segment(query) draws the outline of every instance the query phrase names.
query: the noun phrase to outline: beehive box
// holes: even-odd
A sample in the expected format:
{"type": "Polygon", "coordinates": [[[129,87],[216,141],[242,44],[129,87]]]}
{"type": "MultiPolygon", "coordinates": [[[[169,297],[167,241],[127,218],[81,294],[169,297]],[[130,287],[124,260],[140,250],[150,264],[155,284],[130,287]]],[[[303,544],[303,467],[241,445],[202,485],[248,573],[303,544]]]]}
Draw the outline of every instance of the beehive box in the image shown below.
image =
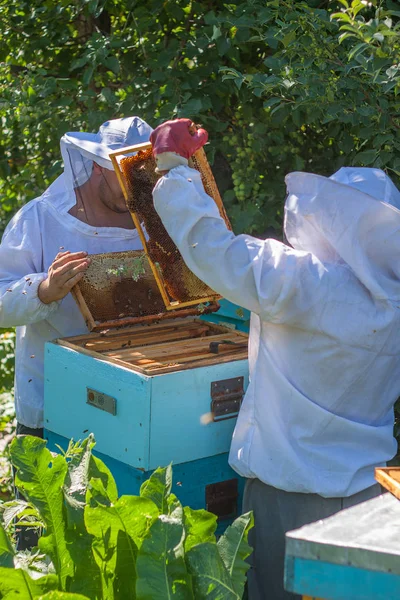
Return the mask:
{"type": "Polygon", "coordinates": [[[221,521],[219,533],[240,513],[244,482],[228,465],[228,453],[237,416],[248,382],[247,334],[192,318],[187,318],[161,322],[148,326],[136,325],[105,333],[93,333],[46,344],[45,355],[45,435],[53,451],[57,445],[66,448],[70,439],[83,439],[92,431],[96,439],[96,451],[112,471],[120,493],[137,494],[143,481],[158,467],[174,463],[174,491],[184,503],[196,508],[205,508],[217,514],[221,521]]]}
{"type": "MultiPolygon", "coordinates": [[[[45,344],[45,436],[54,450],[56,442],[66,446],[68,439],[82,439],[92,432],[96,439],[96,452],[105,458],[124,493],[138,493],[138,486],[154,469],[172,462],[188,503],[199,508],[214,507],[214,512],[234,515],[226,507],[230,501],[239,507],[243,482],[229,467],[227,458],[236,419],[248,382],[247,335],[224,325],[207,322],[201,318],[218,310],[218,295],[202,283],[193,288],[193,274],[185,272],[176,250],[169,248],[180,268],[171,272],[150,256],[155,236],[149,235],[143,251],[91,255],[91,266],[73,292],[88,326],[89,333],[45,344]],[[186,287],[180,285],[182,272],[186,287]]],[[[129,188],[121,179],[130,208],[129,188]]],[[[164,234],[160,239],[165,251],[167,243],[164,234]]],[[[122,157],[131,157],[132,147],[122,157]]],[[[138,224],[138,212],[133,214],[138,224]]]]}
{"type": "Polygon", "coordinates": [[[248,382],[247,335],[197,319],[187,318],[145,326],[126,327],[116,331],[92,333],[47,344],[45,354],[45,428],[67,438],[82,439],[89,431],[95,434],[98,450],[135,468],[150,470],[172,461],[176,464],[228,452],[237,414],[248,382]]]}

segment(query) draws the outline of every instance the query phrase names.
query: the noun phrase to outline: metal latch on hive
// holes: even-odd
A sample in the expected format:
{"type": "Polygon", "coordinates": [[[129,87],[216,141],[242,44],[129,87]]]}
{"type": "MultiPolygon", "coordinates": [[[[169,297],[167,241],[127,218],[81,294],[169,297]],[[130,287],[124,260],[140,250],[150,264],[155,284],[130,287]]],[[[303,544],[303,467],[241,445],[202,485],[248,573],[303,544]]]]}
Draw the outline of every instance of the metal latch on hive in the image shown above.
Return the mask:
{"type": "Polygon", "coordinates": [[[224,380],[216,381],[211,383],[211,412],[213,416],[213,421],[219,421],[234,418],[238,415],[244,395],[244,376],[224,380]]]}

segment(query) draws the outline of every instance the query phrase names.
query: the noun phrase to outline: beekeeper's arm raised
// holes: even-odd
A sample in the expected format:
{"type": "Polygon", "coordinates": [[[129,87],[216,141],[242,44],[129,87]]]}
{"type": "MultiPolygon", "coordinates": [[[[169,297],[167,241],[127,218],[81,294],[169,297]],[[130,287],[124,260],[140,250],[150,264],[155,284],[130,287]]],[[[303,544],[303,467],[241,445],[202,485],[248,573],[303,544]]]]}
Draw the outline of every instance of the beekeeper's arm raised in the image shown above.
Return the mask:
{"type": "Polygon", "coordinates": [[[81,278],[86,267],[86,253],[76,253],[64,252],[57,255],[48,272],[44,271],[42,253],[41,233],[36,204],[34,201],[15,216],[6,228],[0,247],[0,327],[13,327],[37,322],[44,320],[58,308],[58,303],[70,290],[75,283],[81,278]]]}
{"type": "Polygon", "coordinates": [[[200,279],[225,298],[246,308],[259,315],[263,319],[277,322],[295,317],[317,299],[311,291],[317,289],[324,274],[324,267],[312,254],[296,251],[275,240],[262,240],[246,235],[235,236],[226,226],[214,201],[205,193],[199,172],[187,166],[187,159],[208,140],[205,130],[194,131],[190,119],[180,119],[167,122],[155,129],[150,139],[159,170],[164,174],[154,188],[153,195],[155,207],[169,234],[180,251],[187,265],[200,279]]]}

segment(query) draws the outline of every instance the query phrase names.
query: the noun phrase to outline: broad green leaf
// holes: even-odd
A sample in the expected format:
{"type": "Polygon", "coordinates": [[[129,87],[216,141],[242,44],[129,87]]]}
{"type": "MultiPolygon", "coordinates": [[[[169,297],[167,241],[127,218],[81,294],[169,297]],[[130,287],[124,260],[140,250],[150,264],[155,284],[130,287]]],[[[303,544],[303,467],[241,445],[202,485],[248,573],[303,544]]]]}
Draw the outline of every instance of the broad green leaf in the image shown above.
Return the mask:
{"type": "Polygon", "coordinates": [[[102,503],[96,503],[88,490],[88,503],[85,509],[85,521],[88,532],[94,537],[93,548],[94,556],[102,575],[103,588],[108,595],[113,594],[112,598],[124,600],[124,591],[128,586],[131,590],[135,590],[136,574],[136,561],[138,549],[153,523],[158,515],[158,509],[150,499],[133,496],[123,496],[114,504],[108,506],[102,503]]]}
{"type": "Polygon", "coordinates": [[[40,596],[37,600],[90,600],[89,596],[84,596],[80,594],[70,593],[65,592],[61,591],[52,591],[40,596]]]}
{"type": "Polygon", "coordinates": [[[13,600],[18,598],[30,600],[49,591],[57,589],[58,583],[58,578],[54,575],[48,575],[36,579],[32,579],[27,572],[21,569],[11,569],[0,566],[0,598],[6,600],[13,600]]]}
{"type": "Polygon", "coordinates": [[[111,525],[113,530],[111,539],[115,542],[119,530],[124,531],[134,542],[136,546],[140,546],[151,526],[158,516],[158,510],[154,503],[149,499],[143,497],[133,496],[122,496],[116,503],[110,506],[106,506],[101,503],[94,507],[92,501],[86,505],[85,512],[85,523],[88,531],[94,536],[102,539],[111,525]]]}
{"type": "Polygon", "coordinates": [[[105,66],[116,74],[120,73],[120,65],[118,60],[116,56],[109,56],[104,60],[104,64],[105,66]]]}
{"type": "Polygon", "coordinates": [[[87,53],[87,54],[72,62],[72,63],[69,70],[72,71],[80,68],[84,66],[90,61],[91,57],[91,55],[87,53]]]}
{"type": "Polygon", "coordinates": [[[136,569],[137,547],[133,546],[131,538],[123,530],[119,530],[118,532],[115,550],[116,558],[115,571],[115,578],[113,582],[114,598],[124,600],[128,598],[132,600],[136,598],[136,569]]]}
{"type": "Polygon", "coordinates": [[[195,598],[206,598],[210,600],[240,600],[241,596],[235,591],[235,587],[220,555],[216,544],[208,543],[199,544],[191,548],[186,555],[186,562],[188,565],[188,569],[193,579],[193,589],[195,598]]]}
{"type": "Polygon", "coordinates": [[[14,563],[13,561],[15,553],[10,540],[8,537],[6,532],[0,523],[0,566],[3,567],[14,568],[14,563]]]}
{"type": "Polygon", "coordinates": [[[364,49],[368,48],[368,44],[364,42],[358,44],[350,51],[349,56],[349,60],[350,60],[356,55],[363,51],[364,49]]]}
{"type": "Polygon", "coordinates": [[[252,549],[247,542],[248,534],[249,530],[254,526],[254,520],[252,512],[241,515],[230,525],[218,541],[217,546],[222,559],[231,578],[232,584],[237,594],[241,597],[243,593],[246,580],[246,575],[249,565],[245,560],[251,553],[252,549]]]}
{"type": "Polygon", "coordinates": [[[36,521],[40,521],[40,516],[37,510],[29,503],[25,501],[21,500],[13,500],[4,504],[3,507],[4,507],[3,518],[4,527],[8,529],[15,519],[19,518],[20,516],[27,517],[34,517],[36,521]]]}
{"type": "Polygon", "coordinates": [[[118,492],[116,484],[110,470],[106,466],[103,461],[96,457],[97,456],[92,455],[89,467],[89,480],[98,479],[101,483],[101,488],[102,492],[108,503],[112,503],[117,501],[118,496],[118,492]]]}
{"type": "Polygon", "coordinates": [[[184,507],[184,524],[186,535],[184,546],[185,546],[185,552],[187,552],[196,544],[207,542],[216,542],[215,532],[217,525],[217,516],[203,509],[198,510],[194,510],[189,507],[184,507]]]}
{"type": "Polygon", "coordinates": [[[158,508],[160,513],[166,514],[169,512],[168,501],[168,496],[170,495],[172,484],[172,468],[170,464],[168,467],[163,468],[159,468],[152,474],[150,478],[143,483],[140,489],[140,497],[148,498],[154,502],[158,508]]]}
{"type": "Polygon", "coordinates": [[[95,444],[93,435],[89,435],[83,442],[71,443],[66,454],[68,458],[68,470],[63,489],[65,501],[67,521],[66,538],[70,552],[75,568],[74,577],[69,586],[71,592],[85,593],[91,598],[101,597],[101,582],[100,571],[92,552],[93,536],[86,530],[84,518],[84,511],[90,475],[93,471],[91,464],[98,475],[98,470],[93,460],[92,449],[95,444]]]}
{"type": "Polygon", "coordinates": [[[353,22],[350,16],[346,13],[342,12],[337,12],[339,13],[334,13],[331,15],[331,19],[335,19],[339,21],[343,21],[345,22],[352,23],[353,22]]]}
{"type": "Polygon", "coordinates": [[[89,469],[92,453],[92,449],[95,443],[92,434],[81,443],[76,444],[68,462],[68,468],[63,489],[67,508],[68,524],[70,528],[74,526],[81,529],[84,528],[84,510],[87,490],[89,482],[89,469]]]}
{"type": "Polygon", "coordinates": [[[152,526],[138,553],[136,565],[137,575],[137,581],[136,585],[137,597],[143,600],[194,600],[191,578],[188,573],[184,558],[184,539],[185,533],[182,520],[182,511],[177,510],[171,515],[161,514],[152,526]]]}
{"type": "Polygon", "coordinates": [[[30,436],[17,436],[13,441],[10,448],[11,461],[17,469],[16,480],[17,487],[36,507],[45,523],[47,534],[39,539],[39,547],[51,558],[56,570],[61,587],[65,588],[67,578],[73,574],[73,564],[67,546],[65,534],[66,526],[66,520],[64,512],[62,487],[64,483],[67,470],[67,463],[63,456],[58,455],[54,458],[47,448],[44,440],[30,436]]]}
{"type": "Polygon", "coordinates": [[[371,150],[367,150],[359,153],[356,155],[355,160],[359,164],[367,166],[373,164],[377,156],[377,151],[372,149],[371,150]]]}
{"type": "Polygon", "coordinates": [[[275,97],[267,100],[263,103],[263,107],[265,108],[269,108],[277,104],[281,103],[282,99],[282,98],[275,97]]]}

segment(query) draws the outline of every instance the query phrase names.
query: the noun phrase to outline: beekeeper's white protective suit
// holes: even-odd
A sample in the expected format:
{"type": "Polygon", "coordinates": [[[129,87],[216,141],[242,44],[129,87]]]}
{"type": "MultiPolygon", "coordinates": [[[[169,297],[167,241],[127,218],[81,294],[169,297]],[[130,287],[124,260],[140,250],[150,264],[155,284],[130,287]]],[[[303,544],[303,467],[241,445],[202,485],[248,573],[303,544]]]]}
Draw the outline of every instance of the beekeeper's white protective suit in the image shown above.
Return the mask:
{"type": "Polygon", "coordinates": [[[393,436],[393,405],[400,393],[400,194],[383,171],[370,169],[342,169],[329,179],[308,173],[292,173],[286,178],[288,193],[285,210],[285,234],[292,248],[272,239],[263,241],[247,235],[236,236],[227,229],[214,203],[205,193],[198,173],[185,166],[177,166],[160,179],[153,192],[156,209],[190,269],[201,279],[229,300],[251,310],[250,355],[250,383],[240,412],[231,447],[230,464],[241,475],[259,480],[281,490],[312,493],[329,498],[350,496],[374,484],[374,466],[385,464],[397,451],[393,436]]]}
{"type": "Polygon", "coordinates": [[[88,329],[70,293],[60,302],[43,304],[38,297],[38,287],[47,276],[47,271],[57,254],[64,249],[73,252],[86,251],[90,254],[142,248],[137,230],[114,227],[95,227],[72,216],[69,212],[77,203],[78,190],[90,177],[94,161],[105,169],[113,169],[109,153],[119,148],[148,141],[152,129],[138,117],[111,120],[103,124],[97,134],[81,133],[66,133],[61,140],[61,149],[65,171],[41,196],[25,205],[14,217],[7,226],[0,247],[0,327],[17,327],[15,397],[17,421],[27,427],[36,429],[43,427],[43,388],[44,346],[45,342],[56,338],[84,333],[88,329]]]}

